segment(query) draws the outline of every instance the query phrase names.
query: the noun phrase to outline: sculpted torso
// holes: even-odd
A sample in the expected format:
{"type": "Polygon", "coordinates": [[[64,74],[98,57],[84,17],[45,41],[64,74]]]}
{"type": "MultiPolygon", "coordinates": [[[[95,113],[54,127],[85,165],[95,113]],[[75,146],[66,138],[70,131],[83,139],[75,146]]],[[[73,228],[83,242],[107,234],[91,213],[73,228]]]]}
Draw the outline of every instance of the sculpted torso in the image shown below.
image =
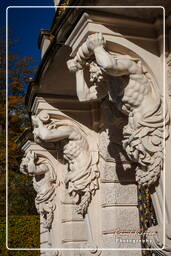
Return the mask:
{"type": "Polygon", "coordinates": [[[64,182],[68,190],[69,194],[73,197],[75,202],[81,200],[79,205],[77,208],[77,212],[84,215],[91,200],[92,194],[94,194],[98,187],[98,181],[99,173],[97,168],[98,156],[98,152],[96,140],[94,137],[92,139],[92,131],[71,119],[65,116],[61,118],[62,112],[60,116],[56,115],[56,118],[51,118],[51,116],[45,112],[41,111],[37,116],[32,116],[32,119],[34,127],[34,140],[39,143],[56,143],[60,141],[60,145],[63,150],[63,159],[66,160],[62,163],[66,166],[67,172],[63,174],[64,182]]]}
{"type": "MultiPolygon", "coordinates": [[[[96,33],[89,36],[83,45],[79,49],[74,59],[68,61],[68,68],[72,71],[76,73],[76,79],[77,95],[80,101],[87,101],[100,100],[106,97],[110,101],[112,101],[115,106],[128,117],[128,122],[123,128],[123,137],[122,144],[129,158],[134,162],[138,163],[136,170],[136,178],[137,182],[145,186],[154,183],[159,177],[162,168],[163,160],[163,145],[162,141],[163,135],[163,115],[162,102],[159,91],[149,72],[144,72],[143,67],[140,60],[129,56],[116,53],[110,53],[105,50],[105,39],[101,33],[96,33]],[[84,70],[86,65],[89,65],[90,81],[90,85],[88,86],[84,77],[84,70]],[[91,61],[94,56],[95,61],[91,61]]],[[[166,112],[166,124],[168,124],[169,118],[166,112]]],[[[167,137],[167,132],[165,136],[167,137]]]]}
{"type": "Polygon", "coordinates": [[[72,179],[73,179],[76,175],[78,179],[78,172],[80,177],[81,174],[82,176],[82,169],[80,168],[81,169],[76,168],[77,162],[80,162],[80,166],[84,166],[86,164],[88,151],[88,144],[86,140],[82,134],[71,125],[65,125],[65,121],[62,125],[62,121],[55,121],[48,124],[47,125],[43,124],[43,123],[39,117],[36,117],[34,120],[35,129],[34,130],[35,140],[40,140],[48,142],[53,142],[62,141],[63,147],[63,158],[69,162],[70,171],[67,176],[65,181],[67,182],[68,181],[72,179]]]}
{"type": "MultiPolygon", "coordinates": [[[[149,104],[155,104],[155,95],[153,93],[150,80],[146,77],[143,71],[140,61],[135,61],[124,56],[113,55],[108,53],[104,48],[105,42],[103,37],[100,33],[98,34],[94,34],[88,37],[87,41],[83,44],[82,49],[79,50],[75,59],[68,61],[68,66],[70,70],[76,72],[77,84],[77,94],[80,101],[87,101],[99,99],[104,97],[108,94],[111,101],[115,102],[118,108],[127,115],[129,116],[131,126],[137,126],[138,121],[142,119],[144,113],[148,111],[149,104]],[[83,72],[85,59],[92,55],[94,54],[98,66],[96,66],[97,72],[96,76],[94,75],[92,80],[93,84],[89,89],[85,81],[83,72]],[[103,76],[103,73],[108,75],[110,78],[110,82],[107,89],[107,85],[100,85],[98,79],[99,75],[103,76]],[[101,70],[101,74],[100,75],[99,66],[101,70]]],[[[90,77],[91,75],[91,63],[90,66],[90,77]]],[[[96,72],[93,70],[94,74],[96,72]]]]}

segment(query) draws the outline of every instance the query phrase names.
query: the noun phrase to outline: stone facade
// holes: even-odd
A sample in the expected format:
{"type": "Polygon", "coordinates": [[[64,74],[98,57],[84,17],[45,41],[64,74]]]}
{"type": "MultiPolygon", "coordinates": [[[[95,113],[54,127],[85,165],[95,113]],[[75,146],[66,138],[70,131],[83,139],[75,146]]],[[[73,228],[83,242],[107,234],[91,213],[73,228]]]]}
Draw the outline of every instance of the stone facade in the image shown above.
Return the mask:
{"type": "Polygon", "coordinates": [[[170,105],[170,88],[170,54],[167,58],[168,76],[168,91],[163,89],[163,61],[164,57],[162,49],[162,19],[148,20],[141,20],[119,16],[115,16],[109,11],[86,9],[81,13],[74,11],[66,13],[67,21],[59,23],[60,30],[53,27],[52,31],[41,35],[42,61],[35,81],[31,82],[26,99],[27,106],[32,118],[33,134],[34,139],[23,143],[24,156],[21,165],[21,171],[25,174],[33,175],[33,184],[37,194],[35,201],[41,220],[40,230],[42,255],[110,255],[114,256],[145,255],[142,249],[150,249],[147,255],[170,255],[171,251],[170,238],[170,223],[169,162],[170,139],[169,134],[169,111],[166,102],[170,105]],[[164,192],[166,192],[166,208],[163,208],[164,192]],[[59,41],[65,41],[64,45],[60,45],[59,41]],[[70,30],[66,27],[70,21],[70,30]],[[55,250],[48,252],[47,248],[55,250]],[[166,228],[164,224],[163,218],[165,218],[166,228]],[[77,21],[73,21],[77,15],[77,21]]]}

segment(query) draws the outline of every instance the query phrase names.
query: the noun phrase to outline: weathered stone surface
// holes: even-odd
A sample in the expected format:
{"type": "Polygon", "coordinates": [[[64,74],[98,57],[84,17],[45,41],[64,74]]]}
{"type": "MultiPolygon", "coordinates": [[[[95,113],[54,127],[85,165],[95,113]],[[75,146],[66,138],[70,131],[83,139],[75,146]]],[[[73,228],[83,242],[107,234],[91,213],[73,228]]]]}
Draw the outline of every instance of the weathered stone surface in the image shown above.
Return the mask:
{"type": "Polygon", "coordinates": [[[61,202],[64,204],[74,204],[74,200],[73,199],[69,194],[67,190],[68,189],[64,189],[61,197],[61,202]]]}
{"type": "Polygon", "coordinates": [[[109,251],[104,251],[102,255],[103,256],[141,256],[142,254],[142,253],[139,249],[138,251],[134,250],[129,250],[131,251],[125,250],[121,251],[117,250],[107,250],[109,251]]]}
{"type": "Polygon", "coordinates": [[[88,232],[85,223],[81,222],[83,221],[79,221],[77,222],[69,222],[63,223],[63,235],[62,242],[74,242],[72,241],[79,242],[83,242],[87,241],[88,236],[88,232]]]}
{"type": "MultiPolygon", "coordinates": [[[[23,162],[21,170],[33,174],[35,180],[34,184],[38,195],[36,200],[39,205],[38,209],[44,220],[47,230],[47,243],[54,248],[58,244],[62,244],[66,249],[81,246],[88,240],[91,242],[95,240],[100,248],[102,242],[105,248],[137,248],[141,246],[140,241],[136,241],[137,237],[131,234],[123,238],[120,233],[115,236],[119,241],[114,238],[113,231],[128,232],[139,231],[140,220],[137,206],[137,194],[135,180],[143,186],[153,186],[154,190],[151,194],[157,218],[158,223],[162,222],[162,185],[159,179],[163,167],[163,121],[166,120],[166,129],[169,121],[167,112],[163,115],[163,102],[159,88],[163,83],[161,56],[163,55],[161,41],[160,23],[157,19],[154,23],[127,19],[127,23],[119,17],[115,18],[105,9],[103,14],[86,11],[71,33],[68,29],[66,45],[72,48],[71,56],[74,58],[68,61],[68,67],[76,75],[76,89],[74,76],[67,69],[66,62],[69,58],[69,49],[62,46],[57,50],[52,50],[51,55],[43,64],[39,73],[39,94],[48,94],[48,104],[42,97],[42,105],[39,101],[31,108],[32,122],[35,143],[44,147],[46,161],[37,162],[38,159],[42,159],[42,150],[32,150],[23,162]],[[60,151],[60,158],[57,153],[51,156],[49,149],[49,143],[55,151],[60,151]],[[69,192],[61,197],[63,186],[69,192]],[[53,102],[49,99],[53,93],[53,102]],[[53,200],[57,194],[59,200],[53,200]],[[74,211],[77,206],[77,212],[82,214],[79,215],[74,211]],[[120,112],[118,116],[114,108],[120,112]],[[96,216],[99,223],[94,221],[96,216]],[[73,115],[66,116],[66,112],[73,115]],[[75,97],[77,93],[79,102],[75,97]],[[105,109],[101,110],[103,103],[105,109]],[[76,206],[72,205],[76,201],[76,206]]],[[[101,255],[110,256],[141,256],[141,251],[128,251],[104,251],[101,255]]],[[[55,42],[64,42],[65,35],[60,38],[66,26],[64,22],[62,31],[55,31],[55,42]]],[[[71,256],[90,256],[90,252],[76,252],[71,251],[61,254],[71,256]]],[[[30,106],[36,94],[34,92],[29,102],[30,106]]],[[[166,213],[166,220],[170,221],[170,213],[166,213]]],[[[157,246],[160,247],[160,241],[156,239],[157,246]]],[[[134,10],[129,9],[131,16],[134,10]]],[[[70,24],[71,20],[66,19],[70,24]]],[[[167,132],[164,136],[167,138],[167,132]]],[[[166,191],[170,191],[167,187],[166,191]]]]}
{"type": "Polygon", "coordinates": [[[65,222],[77,220],[83,220],[83,216],[82,215],[77,213],[76,210],[76,206],[74,205],[70,205],[66,204],[68,205],[63,205],[62,208],[62,220],[63,224],[65,222]]]}
{"type": "Polygon", "coordinates": [[[130,233],[129,235],[122,235],[122,236],[118,234],[118,235],[111,234],[105,235],[104,234],[102,238],[103,240],[103,244],[104,248],[139,248],[140,250],[141,246],[141,240],[140,236],[136,235],[134,235],[130,233]]]}
{"type": "Polygon", "coordinates": [[[134,184],[130,184],[122,185],[119,183],[104,183],[101,185],[102,201],[102,205],[106,206],[115,205],[137,205],[137,186],[134,184]]]}
{"type": "Polygon", "coordinates": [[[83,246],[86,242],[63,242],[64,249],[65,248],[72,248],[70,249],[77,248],[82,248],[83,246]]]}
{"type": "Polygon", "coordinates": [[[137,207],[117,207],[113,206],[115,207],[109,207],[103,208],[102,213],[102,231],[105,232],[109,232],[117,230],[122,231],[134,231],[139,230],[139,213],[137,207]]]}
{"type": "Polygon", "coordinates": [[[115,162],[106,162],[102,159],[100,159],[100,164],[99,164],[101,171],[101,181],[103,182],[108,181],[110,182],[114,181],[118,181],[122,183],[134,183],[135,181],[135,171],[132,167],[132,169],[130,169],[130,164],[127,163],[123,164],[119,164],[115,162]],[[127,168],[128,166],[128,170],[127,168]]]}

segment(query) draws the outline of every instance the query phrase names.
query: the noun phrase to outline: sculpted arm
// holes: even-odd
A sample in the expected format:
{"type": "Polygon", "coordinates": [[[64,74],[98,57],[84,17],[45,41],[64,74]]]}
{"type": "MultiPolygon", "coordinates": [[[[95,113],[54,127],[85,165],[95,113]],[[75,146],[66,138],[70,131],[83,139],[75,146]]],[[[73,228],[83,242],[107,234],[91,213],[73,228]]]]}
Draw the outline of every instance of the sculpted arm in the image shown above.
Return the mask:
{"type": "Polygon", "coordinates": [[[75,59],[72,59],[67,62],[68,67],[70,70],[71,71],[76,73],[76,90],[78,98],[80,102],[89,101],[91,101],[103,98],[103,97],[107,95],[102,94],[104,93],[99,93],[99,91],[96,85],[94,85],[89,88],[85,80],[84,75],[84,71],[82,67],[77,60],[76,62],[75,59]]]}
{"type": "Polygon", "coordinates": [[[137,65],[137,63],[129,59],[125,58],[119,58],[121,59],[114,58],[114,56],[108,53],[104,48],[106,43],[104,38],[102,34],[100,33],[96,33],[89,36],[84,44],[80,47],[74,60],[79,65],[81,65],[86,59],[92,55],[94,55],[97,63],[101,68],[103,70],[107,73],[114,76],[128,75],[131,74],[141,74],[142,72],[141,68],[137,65]]]}
{"type": "Polygon", "coordinates": [[[97,64],[106,72],[111,75],[116,76],[128,75],[133,74],[140,74],[142,73],[142,69],[137,65],[137,63],[127,58],[121,57],[123,58],[116,58],[111,54],[108,53],[104,48],[106,43],[104,38],[102,34],[100,33],[95,33],[97,34],[90,35],[87,40],[87,46],[90,50],[95,56],[97,64]]]}
{"type": "Polygon", "coordinates": [[[68,67],[71,72],[75,72],[76,74],[76,89],[77,95],[79,99],[79,101],[88,101],[90,97],[90,91],[87,85],[85,80],[83,71],[82,66],[78,61],[75,61],[75,59],[72,59],[68,61],[67,64],[68,67]]]}
{"type": "Polygon", "coordinates": [[[90,97],[90,91],[88,87],[84,78],[84,74],[82,69],[81,69],[77,71],[76,72],[76,90],[79,101],[89,101],[90,97]]]}
{"type": "Polygon", "coordinates": [[[96,60],[97,64],[107,73],[113,76],[118,76],[134,74],[141,74],[142,72],[140,67],[133,61],[129,59],[123,58],[117,59],[106,51],[103,46],[99,46],[94,48],[94,53],[96,60]]]}
{"type": "Polygon", "coordinates": [[[41,120],[37,117],[31,117],[35,120],[32,122],[36,123],[36,127],[33,132],[35,137],[47,142],[55,142],[63,139],[68,138],[72,131],[72,128],[68,126],[61,126],[55,129],[51,129],[50,131],[47,127],[45,127],[41,120]]]}
{"type": "Polygon", "coordinates": [[[36,154],[33,152],[31,151],[30,150],[22,160],[20,167],[20,171],[25,174],[38,175],[40,175],[45,174],[48,170],[48,168],[46,164],[38,164],[40,165],[35,164],[36,154]]]}

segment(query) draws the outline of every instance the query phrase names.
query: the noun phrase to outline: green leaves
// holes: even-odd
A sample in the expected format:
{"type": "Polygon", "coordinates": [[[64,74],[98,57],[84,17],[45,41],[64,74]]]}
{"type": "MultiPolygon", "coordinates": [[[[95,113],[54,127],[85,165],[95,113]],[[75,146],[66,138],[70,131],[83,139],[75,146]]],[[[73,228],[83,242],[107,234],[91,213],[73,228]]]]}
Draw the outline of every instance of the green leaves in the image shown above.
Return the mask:
{"type": "MultiPolygon", "coordinates": [[[[40,239],[39,241],[40,234],[39,229],[40,225],[39,216],[10,216],[8,220],[8,238],[9,242],[8,247],[11,248],[39,248],[40,246],[40,239]]],[[[5,248],[5,218],[1,216],[0,221],[0,256],[39,256],[41,252],[37,251],[10,251],[5,248]]]]}
{"type": "Polygon", "coordinates": [[[6,154],[5,150],[6,142],[5,138],[6,134],[5,130],[6,112],[6,64],[8,64],[8,130],[8,196],[9,226],[9,247],[17,247],[22,248],[26,247],[30,248],[35,247],[39,248],[40,244],[39,239],[40,235],[39,230],[40,225],[39,220],[35,206],[34,199],[36,195],[32,185],[32,179],[20,173],[19,168],[23,153],[17,146],[16,139],[23,133],[24,129],[30,126],[29,118],[24,105],[24,96],[26,92],[29,80],[35,73],[34,60],[33,58],[28,56],[22,57],[16,53],[12,52],[15,41],[9,38],[8,63],[6,63],[5,34],[0,32],[0,50],[1,54],[0,59],[0,247],[0,256],[36,256],[40,255],[39,251],[10,251],[5,249],[5,200],[6,202],[5,193],[5,179],[6,171],[5,166],[6,154]]]}

